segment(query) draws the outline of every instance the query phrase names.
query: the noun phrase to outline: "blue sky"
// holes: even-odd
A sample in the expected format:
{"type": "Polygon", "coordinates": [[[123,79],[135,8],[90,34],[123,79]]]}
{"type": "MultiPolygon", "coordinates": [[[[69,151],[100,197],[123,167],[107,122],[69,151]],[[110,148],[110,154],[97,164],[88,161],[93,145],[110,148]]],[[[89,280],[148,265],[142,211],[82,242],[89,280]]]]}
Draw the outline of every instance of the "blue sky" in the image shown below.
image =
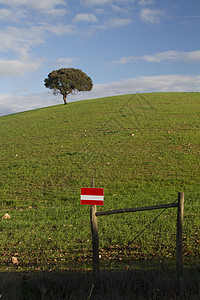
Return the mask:
{"type": "Polygon", "coordinates": [[[80,0],[0,0],[0,83],[0,116],[16,112],[62,103],[62,96],[53,96],[51,91],[46,89],[44,85],[44,80],[51,71],[55,69],[71,67],[81,69],[92,78],[94,86],[92,91],[68,96],[68,102],[122,94],[148,92],[165,92],[200,91],[200,0],[192,0],[80,0]]]}

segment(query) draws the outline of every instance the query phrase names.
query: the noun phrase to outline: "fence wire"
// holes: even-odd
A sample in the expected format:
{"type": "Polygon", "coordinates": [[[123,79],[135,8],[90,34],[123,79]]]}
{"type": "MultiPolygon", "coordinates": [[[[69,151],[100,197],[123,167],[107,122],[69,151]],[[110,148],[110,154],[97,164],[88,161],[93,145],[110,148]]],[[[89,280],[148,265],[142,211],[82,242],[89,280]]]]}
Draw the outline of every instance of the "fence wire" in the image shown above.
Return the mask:
{"type": "MultiPolygon", "coordinates": [[[[170,208],[166,208],[162,210],[149,224],[145,226],[145,227],[140,233],[135,236],[133,240],[128,242],[128,246],[129,246],[142,234],[145,230],[151,226],[151,224],[153,224],[156,220],[161,215],[168,209],[170,208]]],[[[175,203],[179,200],[177,199],[171,203],[169,204],[173,204],[175,203]]]]}
{"type": "MultiPolygon", "coordinates": [[[[77,262],[76,268],[78,268],[87,263],[92,267],[92,243],[90,223],[90,210],[89,206],[77,206],[69,210],[65,207],[51,207],[40,209],[10,209],[11,219],[7,220],[0,219],[0,229],[2,246],[1,253],[4,263],[8,264],[9,258],[7,256],[15,255],[15,253],[25,253],[21,249],[27,249],[28,252],[33,251],[35,256],[40,257],[42,251],[57,261],[57,263],[61,261],[63,266],[71,261],[71,267],[73,270],[73,262],[77,262]]],[[[115,261],[130,260],[134,252],[140,251],[140,255],[143,257],[142,251],[146,251],[141,243],[147,244],[147,247],[154,242],[145,235],[144,239],[140,240],[135,244],[134,243],[161,216],[168,208],[165,208],[150,221],[153,213],[146,212],[146,214],[139,212],[135,214],[127,214],[108,216],[105,218],[100,218],[98,222],[100,241],[100,251],[101,259],[105,264],[106,268],[112,265],[115,261]],[[139,232],[131,240],[132,229],[139,232]],[[115,253],[108,254],[115,248],[115,253]],[[142,248],[137,250],[138,244],[142,248]],[[134,218],[128,217],[134,215],[134,218]],[[148,220],[148,224],[144,224],[148,220]]],[[[174,209],[174,212],[167,215],[170,228],[166,227],[164,222],[158,223],[151,231],[151,235],[157,235],[156,243],[161,243],[161,247],[171,247],[171,253],[175,247],[176,225],[176,214],[174,209]],[[170,234],[168,233],[170,241],[170,246],[166,244],[169,242],[165,241],[166,235],[166,230],[170,230],[170,234]]],[[[198,231],[197,226],[193,238],[196,244],[194,248],[190,252],[186,249],[186,258],[192,255],[194,260],[198,261],[197,257],[194,256],[198,254],[198,231]]],[[[43,264],[46,264],[47,269],[49,265],[48,258],[46,263],[44,259],[43,264]]],[[[177,203],[177,199],[170,203],[171,204],[177,203]]],[[[189,237],[184,236],[185,243],[189,237]]],[[[38,264],[40,264],[39,257],[38,264]]]]}

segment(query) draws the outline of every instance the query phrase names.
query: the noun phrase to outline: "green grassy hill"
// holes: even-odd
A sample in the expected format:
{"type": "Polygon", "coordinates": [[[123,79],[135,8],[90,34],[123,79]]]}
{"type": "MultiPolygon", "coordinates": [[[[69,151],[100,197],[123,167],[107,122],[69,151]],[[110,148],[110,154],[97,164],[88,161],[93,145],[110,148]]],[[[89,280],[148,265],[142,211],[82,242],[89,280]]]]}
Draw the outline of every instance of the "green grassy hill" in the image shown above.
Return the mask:
{"type": "MultiPolygon", "coordinates": [[[[200,200],[199,177],[200,153],[200,100],[199,93],[158,93],[117,96],[71,103],[65,106],[59,105],[6,116],[0,118],[0,190],[1,216],[8,212],[12,218],[8,220],[0,220],[1,246],[1,269],[31,269],[66,268],[88,268],[91,264],[91,238],[88,206],[80,206],[80,187],[90,187],[92,178],[95,178],[95,187],[103,187],[105,191],[105,207],[98,207],[98,211],[118,208],[170,203],[176,199],[179,192],[185,192],[184,241],[184,260],[188,263],[198,263],[198,248],[200,200]],[[19,264],[15,265],[11,262],[13,256],[17,257],[19,264]]],[[[163,213],[149,229],[126,249],[126,245],[156,216],[157,212],[126,214],[99,218],[99,229],[102,264],[111,260],[114,267],[121,260],[126,264],[138,260],[152,260],[159,257],[173,261],[175,256],[176,209],[169,209],[163,213]]]]}

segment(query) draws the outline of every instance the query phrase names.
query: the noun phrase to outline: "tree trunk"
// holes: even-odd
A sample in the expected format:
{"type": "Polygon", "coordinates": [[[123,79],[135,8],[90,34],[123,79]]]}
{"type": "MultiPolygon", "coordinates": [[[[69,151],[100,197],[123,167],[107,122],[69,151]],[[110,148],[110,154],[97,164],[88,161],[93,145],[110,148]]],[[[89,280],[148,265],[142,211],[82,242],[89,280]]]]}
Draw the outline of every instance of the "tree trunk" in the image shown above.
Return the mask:
{"type": "Polygon", "coordinates": [[[67,103],[66,98],[68,97],[65,95],[63,95],[63,99],[65,106],[67,103]]]}

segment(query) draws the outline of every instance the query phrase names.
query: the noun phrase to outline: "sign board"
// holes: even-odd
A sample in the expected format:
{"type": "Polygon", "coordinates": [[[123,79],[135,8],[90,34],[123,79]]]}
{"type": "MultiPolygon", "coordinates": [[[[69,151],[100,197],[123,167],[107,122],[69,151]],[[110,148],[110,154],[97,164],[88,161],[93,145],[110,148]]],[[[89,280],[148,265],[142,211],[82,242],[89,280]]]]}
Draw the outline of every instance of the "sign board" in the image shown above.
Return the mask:
{"type": "Polygon", "coordinates": [[[81,204],[84,205],[103,205],[104,197],[104,189],[102,188],[81,188],[81,204]]]}

